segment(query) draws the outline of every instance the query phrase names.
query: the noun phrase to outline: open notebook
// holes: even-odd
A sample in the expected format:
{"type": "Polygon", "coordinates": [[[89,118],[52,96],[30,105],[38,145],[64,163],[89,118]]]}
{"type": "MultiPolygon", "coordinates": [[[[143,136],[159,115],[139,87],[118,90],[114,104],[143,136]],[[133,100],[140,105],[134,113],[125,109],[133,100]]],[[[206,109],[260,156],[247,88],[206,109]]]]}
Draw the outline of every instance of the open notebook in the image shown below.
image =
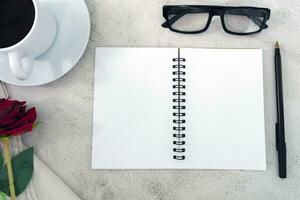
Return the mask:
{"type": "Polygon", "coordinates": [[[97,169],[162,169],[171,168],[194,169],[231,169],[262,170],[266,169],[265,150],[263,82],[262,50],[257,49],[222,49],[162,48],[97,48],[96,53],[93,140],[93,149],[92,168],[97,169]]]}

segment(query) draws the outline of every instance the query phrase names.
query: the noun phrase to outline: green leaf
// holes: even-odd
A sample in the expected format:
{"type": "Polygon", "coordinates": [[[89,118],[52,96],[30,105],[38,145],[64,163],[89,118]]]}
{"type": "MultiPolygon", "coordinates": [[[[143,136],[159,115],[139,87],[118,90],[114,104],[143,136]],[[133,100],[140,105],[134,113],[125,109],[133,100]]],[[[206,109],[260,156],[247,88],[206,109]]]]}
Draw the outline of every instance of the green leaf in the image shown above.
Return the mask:
{"type": "Polygon", "coordinates": [[[1,200],[6,200],[6,194],[5,194],[2,192],[0,192],[0,194],[1,200]]]}
{"type": "MultiPolygon", "coordinates": [[[[33,163],[33,148],[30,148],[20,153],[12,159],[13,174],[14,178],[14,182],[16,193],[17,196],[23,192],[25,190],[31,179],[33,174],[33,168],[34,170],[33,163]]],[[[10,195],[9,188],[9,184],[7,172],[6,165],[1,169],[0,170],[0,191],[1,191],[9,196],[10,195]]]]}

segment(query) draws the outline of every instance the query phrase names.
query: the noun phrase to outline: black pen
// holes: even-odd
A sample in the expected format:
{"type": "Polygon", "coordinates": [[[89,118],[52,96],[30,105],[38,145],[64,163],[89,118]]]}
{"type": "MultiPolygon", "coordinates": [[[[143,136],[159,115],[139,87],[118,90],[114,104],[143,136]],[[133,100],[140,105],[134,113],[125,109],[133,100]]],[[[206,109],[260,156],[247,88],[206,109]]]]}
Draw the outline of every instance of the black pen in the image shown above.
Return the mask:
{"type": "Polygon", "coordinates": [[[277,43],[276,41],[275,52],[275,68],[276,88],[277,112],[276,134],[276,148],[278,153],[279,171],[279,177],[281,178],[285,178],[287,177],[286,162],[286,147],[285,138],[284,111],[283,94],[282,79],[281,58],[280,50],[278,41],[277,43]]]}

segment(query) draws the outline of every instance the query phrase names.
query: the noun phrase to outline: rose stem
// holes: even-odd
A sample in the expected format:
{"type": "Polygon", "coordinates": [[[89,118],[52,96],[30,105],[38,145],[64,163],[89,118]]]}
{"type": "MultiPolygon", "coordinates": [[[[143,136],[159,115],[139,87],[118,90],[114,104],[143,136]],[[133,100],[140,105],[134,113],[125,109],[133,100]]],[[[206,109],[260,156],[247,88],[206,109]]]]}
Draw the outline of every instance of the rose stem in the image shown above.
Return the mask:
{"type": "Polygon", "coordinates": [[[11,159],[10,146],[10,142],[9,138],[3,138],[1,139],[4,147],[5,160],[7,167],[8,176],[9,180],[9,184],[11,200],[16,200],[16,196],[15,192],[14,181],[12,167],[11,159]]]}

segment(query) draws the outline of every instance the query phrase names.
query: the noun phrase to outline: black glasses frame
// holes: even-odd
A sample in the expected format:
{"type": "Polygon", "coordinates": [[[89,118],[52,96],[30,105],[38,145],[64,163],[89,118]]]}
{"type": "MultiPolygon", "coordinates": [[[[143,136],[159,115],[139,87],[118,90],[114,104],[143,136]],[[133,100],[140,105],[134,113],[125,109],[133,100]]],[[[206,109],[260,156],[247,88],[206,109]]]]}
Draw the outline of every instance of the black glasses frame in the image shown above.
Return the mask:
{"type": "Polygon", "coordinates": [[[248,35],[258,33],[269,27],[266,23],[270,17],[271,10],[267,8],[251,7],[243,7],[221,6],[199,5],[164,5],[163,8],[163,16],[166,20],[161,27],[168,28],[172,31],[179,33],[188,34],[195,34],[205,32],[209,27],[214,16],[220,16],[222,26],[224,31],[230,34],[237,35],[248,35]],[[236,10],[238,9],[253,10],[258,11],[262,15],[263,19],[262,21],[257,18],[251,18],[254,22],[256,24],[259,26],[259,30],[253,32],[243,33],[231,31],[227,28],[224,17],[227,12],[231,10],[236,10]],[[201,10],[203,14],[203,10],[209,14],[207,23],[203,29],[196,31],[182,31],[172,28],[172,24],[174,24],[181,17],[186,14],[193,13],[197,13],[197,10],[201,10]],[[178,10],[177,16],[170,19],[168,15],[172,15],[176,14],[176,8],[178,10]],[[186,12],[182,12],[183,9],[186,9],[186,12]],[[181,13],[178,12],[181,11],[181,13]]]}

